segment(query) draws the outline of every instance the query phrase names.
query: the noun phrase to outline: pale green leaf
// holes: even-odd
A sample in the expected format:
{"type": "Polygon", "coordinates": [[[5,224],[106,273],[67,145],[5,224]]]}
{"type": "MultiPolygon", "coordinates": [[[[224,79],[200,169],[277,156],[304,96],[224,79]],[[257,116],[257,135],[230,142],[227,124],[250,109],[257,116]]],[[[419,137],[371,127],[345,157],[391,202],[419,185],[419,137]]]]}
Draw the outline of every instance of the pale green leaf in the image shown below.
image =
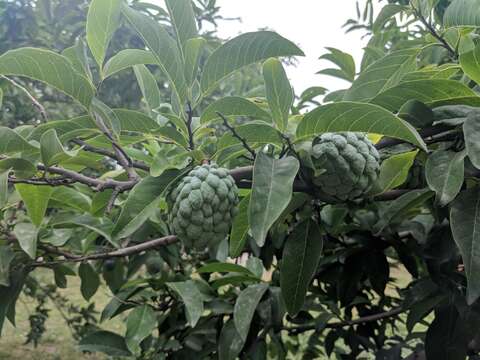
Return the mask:
{"type": "Polygon", "coordinates": [[[145,101],[147,104],[151,112],[159,107],[162,103],[160,93],[157,82],[155,78],[148,68],[144,65],[138,64],[140,65],[134,65],[133,68],[139,85],[145,101]]]}
{"type": "Polygon", "coordinates": [[[7,158],[0,161],[0,172],[6,171],[10,169],[14,172],[15,177],[20,179],[25,178],[29,178],[33,176],[37,170],[34,164],[29,161],[25,159],[19,158],[7,158]]]}
{"type": "Polygon", "coordinates": [[[40,140],[40,148],[41,158],[44,165],[48,167],[59,163],[69,159],[77,155],[79,151],[70,151],[65,149],[59,139],[55,130],[56,129],[50,129],[43,134],[40,140]]]}
{"type": "Polygon", "coordinates": [[[259,246],[263,246],[268,232],[270,228],[283,211],[288,205],[291,199],[293,190],[293,182],[299,169],[299,163],[297,159],[293,157],[288,157],[281,159],[274,159],[262,152],[259,152],[254,163],[252,192],[249,207],[249,213],[248,217],[253,237],[259,246]]]}
{"type": "Polygon", "coordinates": [[[101,352],[106,354],[110,356],[119,357],[128,357],[132,355],[128,349],[125,343],[125,339],[121,336],[117,334],[107,331],[97,331],[89,334],[81,339],[78,347],[79,351],[97,352],[101,352]]]}
{"type": "Polygon", "coordinates": [[[185,48],[187,41],[197,36],[197,27],[196,20],[191,0],[167,0],[165,1],[176,36],[181,52],[185,48]]]}
{"type": "Polygon", "coordinates": [[[21,136],[11,129],[6,127],[0,127],[0,154],[8,154],[27,151],[34,151],[38,149],[31,144],[27,142],[27,140],[21,136]]]}
{"type": "MultiPolygon", "coordinates": [[[[91,105],[90,110],[95,119],[95,123],[97,124],[101,123],[108,129],[111,131],[112,135],[118,139],[120,135],[121,129],[121,123],[116,113],[108,106],[97,98],[93,98],[91,105]]],[[[99,127],[103,133],[102,127],[99,127]]]]}
{"type": "Polygon", "coordinates": [[[271,58],[264,62],[263,67],[263,75],[265,83],[265,90],[269,106],[272,112],[272,116],[275,123],[280,131],[284,131],[287,127],[289,112],[294,100],[294,93],[281,62],[275,58],[271,58]]]}
{"type": "Polygon", "coordinates": [[[235,218],[233,222],[229,240],[230,244],[229,250],[231,258],[235,258],[241,255],[241,252],[244,250],[248,236],[248,231],[250,227],[248,217],[248,212],[250,200],[250,193],[247,197],[246,195],[241,201],[238,206],[238,213],[235,218]]]}
{"type": "Polygon", "coordinates": [[[3,91],[0,87],[0,108],[2,107],[3,103],[3,91]]]}
{"type": "Polygon", "coordinates": [[[191,86],[196,79],[200,60],[202,52],[207,42],[204,38],[199,37],[190,39],[186,42],[185,47],[185,76],[187,84],[191,86]]]}
{"type": "Polygon", "coordinates": [[[0,56],[0,74],[7,75],[23,76],[43,82],[70,96],[81,103],[84,107],[88,108],[94,95],[94,90],[89,80],[84,76],[77,72],[70,61],[63,56],[48,50],[32,48],[18,48],[20,49],[11,50],[0,56]]]}
{"type": "Polygon", "coordinates": [[[352,56],[347,53],[332,47],[325,48],[330,52],[318,57],[322,60],[327,60],[333,63],[339,67],[339,69],[332,68],[320,70],[317,74],[321,74],[328,75],[341,78],[347,81],[351,82],[355,79],[356,69],[355,62],[352,56]]]}
{"type": "Polygon", "coordinates": [[[322,252],[323,244],[323,237],[318,224],[311,220],[307,220],[297,226],[287,239],[283,251],[280,276],[280,285],[283,298],[288,311],[291,316],[296,315],[301,309],[304,303],[308,288],[316,270],[322,252]]]}
{"type": "Polygon", "coordinates": [[[265,120],[269,121],[271,117],[269,113],[264,110],[253,102],[247,99],[240,97],[230,97],[222,98],[209,104],[202,114],[200,119],[200,123],[204,124],[220,118],[219,113],[226,117],[231,116],[247,116],[253,118],[251,119],[265,120]]]}
{"type": "Polygon", "coordinates": [[[15,254],[13,250],[12,250],[10,246],[0,246],[0,286],[10,286],[10,265],[15,256],[15,254]]]}
{"type": "Polygon", "coordinates": [[[87,47],[82,39],[79,39],[74,46],[72,46],[63,50],[62,55],[69,59],[76,71],[82,74],[90,80],[93,78],[88,62],[87,47]]]}
{"type": "Polygon", "coordinates": [[[351,102],[339,102],[322,106],[306,114],[300,123],[297,129],[297,137],[302,139],[316,136],[322,133],[327,132],[356,131],[360,132],[373,133],[403,140],[411,143],[425,150],[426,146],[423,140],[415,129],[409,124],[381,107],[371,104],[351,102]]]}
{"type": "Polygon", "coordinates": [[[94,296],[98,289],[100,285],[100,280],[98,274],[88,262],[84,262],[80,264],[78,272],[81,280],[81,284],[80,288],[83,298],[88,301],[94,296]]]}
{"type": "Polygon", "coordinates": [[[147,305],[143,305],[138,307],[137,307],[129,313],[126,322],[126,330],[125,341],[127,346],[131,352],[137,355],[141,354],[141,349],[140,345],[143,340],[152,334],[152,332],[156,329],[157,323],[157,319],[155,313],[151,307],[147,305]]]}
{"type": "Polygon", "coordinates": [[[463,71],[468,76],[478,84],[480,84],[480,43],[471,51],[464,53],[460,55],[460,64],[463,71]]]}
{"type": "Polygon", "coordinates": [[[457,195],[460,191],[464,181],[464,162],[465,154],[464,152],[456,153],[451,151],[439,150],[430,155],[425,166],[425,174],[426,180],[429,186],[436,194],[436,200],[440,206],[444,206],[451,202],[457,195]]]}
{"type": "MultiPolygon", "coordinates": [[[[272,144],[280,146],[284,143],[278,131],[268,124],[262,123],[248,123],[243,125],[242,125],[235,128],[236,133],[241,137],[249,144],[272,144]]],[[[217,151],[220,151],[226,148],[241,144],[240,140],[228,132],[220,138],[217,144],[217,151]]]]}
{"type": "Polygon", "coordinates": [[[45,187],[26,184],[16,184],[15,187],[17,191],[22,199],[25,205],[27,210],[27,214],[30,218],[33,224],[39,227],[43,220],[48,204],[48,202],[53,191],[53,187],[43,186],[45,187]]]}
{"type": "Polygon", "coordinates": [[[480,169],[480,111],[471,111],[468,115],[466,120],[463,125],[463,130],[464,134],[466,151],[469,158],[472,163],[476,168],[480,169]]]}
{"type": "Polygon", "coordinates": [[[241,292],[236,301],[234,308],[234,320],[235,326],[242,340],[244,341],[246,340],[255,311],[262,297],[268,288],[268,284],[263,283],[261,284],[251,285],[249,286],[241,292]]]}
{"type": "Polygon", "coordinates": [[[353,83],[351,88],[345,93],[344,100],[351,101],[367,102],[374,98],[375,96],[400,83],[404,75],[416,68],[416,58],[420,49],[412,48],[414,49],[408,49],[396,51],[386,55],[382,58],[370,65],[368,68],[361,72],[357,79],[353,83]]]}
{"type": "Polygon", "coordinates": [[[7,171],[1,172],[0,173],[0,209],[4,207],[7,204],[8,198],[9,171],[10,172],[7,168],[7,171]]]}
{"type": "Polygon", "coordinates": [[[109,59],[106,63],[103,69],[103,75],[105,79],[115,74],[120,71],[139,64],[150,65],[158,63],[156,59],[152,52],[144,50],[138,49],[126,49],[121,51],[109,59]]]}
{"type": "Polygon", "coordinates": [[[90,198],[81,192],[74,188],[62,186],[55,188],[50,198],[50,202],[54,201],[62,206],[62,205],[68,208],[74,209],[81,212],[89,212],[91,208],[91,202],[90,198]]]}
{"type": "Polygon", "coordinates": [[[418,150],[394,155],[383,161],[381,165],[378,181],[379,192],[382,193],[388,190],[393,189],[403,184],[407,180],[410,168],[411,168],[418,153],[418,150]]]}
{"type": "Polygon", "coordinates": [[[443,21],[445,27],[480,27],[480,0],[453,0],[445,11],[443,21]]]}
{"type": "Polygon", "coordinates": [[[473,304],[480,296],[480,248],[480,233],[478,230],[480,226],[480,188],[476,187],[463,192],[452,202],[450,213],[450,223],[454,239],[460,250],[462,257],[468,284],[467,291],[467,301],[469,305],[473,304]]]}
{"type": "Polygon", "coordinates": [[[87,16],[86,31],[87,42],[94,57],[101,70],[104,60],[108,45],[115,31],[120,24],[121,6],[122,0],[93,0],[90,4],[87,16]]]}
{"type": "Polygon", "coordinates": [[[204,310],[203,299],[202,295],[192,280],[190,280],[183,282],[170,282],[166,284],[180,296],[185,306],[186,310],[186,316],[189,324],[192,328],[195,327],[198,321],[202,315],[204,310]]]}
{"type": "Polygon", "coordinates": [[[247,65],[255,63],[272,57],[293,56],[303,56],[304,54],[295,44],[275,33],[270,31],[261,31],[257,32],[246,33],[232,39],[218,48],[211,54],[206,63],[203,72],[201,82],[202,92],[207,93],[214,89],[217,83],[233,72],[247,65]]]}
{"type": "Polygon", "coordinates": [[[376,18],[374,23],[372,29],[374,33],[378,33],[390,19],[399,13],[404,11],[408,9],[408,7],[396,4],[388,4],[384,6],[383,6],[376,18]]]}
{"type": "Polygon", "coordinates": [[[37,246],[38,234],[38,228],[33,225],[34,224],[28,223],[17,223],[14,228],[13,233],[18,241],[21,248],[30,258],[35,259],[36,257],[37,246]]]}

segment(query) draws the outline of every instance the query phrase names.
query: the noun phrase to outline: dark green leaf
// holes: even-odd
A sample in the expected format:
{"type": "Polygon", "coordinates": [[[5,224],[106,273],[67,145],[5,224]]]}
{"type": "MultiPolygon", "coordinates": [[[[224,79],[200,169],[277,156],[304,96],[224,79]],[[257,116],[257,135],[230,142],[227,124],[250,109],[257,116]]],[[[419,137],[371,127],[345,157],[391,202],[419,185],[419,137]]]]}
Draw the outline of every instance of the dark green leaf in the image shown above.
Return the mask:
{"type": "Polygon", "coordinates": [[[245,274],[251,276],[255,276],[250,270],[242,266],[236,264],[228,263],[212,263],[205,265],[198,269],[197,271],[200,273],[226,272],[240,273],[245,274]]]}
{"type": "Polygon", "coordinates": [[[0,286],[4,286],[6,287],[10,286],[10,265],[15,256],[15,254],[11,248],[10,246],[0,246],[0,286]]]}
{"type": "Polygon", "coordinates": [[[244,341],[238,332],[235,326],[234,321],[228,320],[224,325],[221,331],[219,340],[218,345],[218,352],[219,360],[235,360],[240,353],[244,345],[244,341]]]}
{"type": "Polygon", "coordinates": [[[98,331],[91,333],[82,339],[79,344],[79,350],[82,351],[97,352],[101,352],[106,354],[110,356],[123,356],[128,357],[132,355],[126,346],[125,341],[123,337],[117,334],[107,331],[98,331]]]}
{"type": "Polygon", "coordinates": [[[397,116],[408,122],[413,126],[417,128],[421,128],[429,126],[433,124],[434,120],[434,115],[432,110],[423,103],[419,101],[415,100],[410,100],[405,103],[400,109],[397,116]]]}
{"type": "Polygon", "coordinates": [[[137,355],[141,354],[141,349],[140,344],[146,337],[150,336],[157,326],[157,321],[155,313],[151,307],[147,305],[143,305],[138,307],[137,307],[129,313],[126,322],[126,329],[125,341],[128,348],[131,352],[137,355]]]}
{"type": "Polygon", "coordinates": [[[259,302],[267,289],[268,289],[268,284],[261,284],[251,285],[241,292],[236,301],[234,309],[234,321],[236,329],[242,340],[245,341],[247,337],[252,319],[259,302]]]}
{"type": "Polygon", "coordinates": [[[82,262],[79,267],[79,274],[81,281],[81,285],[80,289],[83,297],[88,302],[97,291],[100,285],[100,280],[98,274],[88,262],[82,262]]]}
{"type": "Polygon", "coordinates": [[[245,246],[248,235],[249,226],[248,213],[250,198],[250,194],[243,198],[239,204],[238,209],[238,213],[235,218],[233,222],[232,227],[230,234],[230,257],[233,258],[239,257],[245,246]]]}
{"type": "Polygon", "coordinates": [[[27,209],[27,213],[31,220],[33,224],[39,227],[43,220],[48,204],[51,195],[53,191],[53,187],[42,187],[33,185],[25,184],[16,184],[15,187],[20,196],[24,202],[27,209]]]}
{"type": "Polygon", "coordinates": [[[463,126],[465,141],[465,145],[467,154],[469,158],[472,163],[476,168],[480,169],[480,111],[473,111],[468,114],[466,121],[465,121],[463,126]]]}
{"type": "Polygon", "coordinates": [[[467,27],[465,26],[480,27],[480,15],[479,17],[480,1],[478,0],[453,0],[448,7],[444,14],[443,22],[445,27],[467,27]]]}
{"type": "Polygon", "coordinates": [[[190,280],[183,282],[171,282],[166,284],[180,296],[185,305],[186,311],[186,316],[189,324],[192,328],[195,327],[198,321],[202,315],[204,310],[203,299],[202,295],[192,280],[190,280]]]}
{"type": "Polygon", "coordinates": [[[8,158],[6,159],[0,160],[0,171],[6,171],[10,169],[14,171],[15,177],[20,179],[23,178],[30,178],[35,174],[37,170],[33,163],[25,159],[19,158],[8,158]]]}

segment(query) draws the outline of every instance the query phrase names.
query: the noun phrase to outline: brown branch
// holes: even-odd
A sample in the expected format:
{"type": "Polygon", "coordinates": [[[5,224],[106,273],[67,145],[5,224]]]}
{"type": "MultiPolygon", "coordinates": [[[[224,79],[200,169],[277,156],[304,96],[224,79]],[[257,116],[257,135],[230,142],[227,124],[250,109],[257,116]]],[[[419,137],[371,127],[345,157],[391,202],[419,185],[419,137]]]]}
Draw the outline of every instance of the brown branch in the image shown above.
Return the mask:
{"type": "Polygon", "coordinates": [[[0,77],[6,80],[19,89],[25,94],[26,94],[34,106],[40,113],[43,119],[43,120],[47,121],[48,119],[46,111],[42,104],[22,85],[10,78],[6,76],[2,75],[0,75],[0,77]]]}
{"type": "Polygon", "coordinates": [[[218,112],[216,112],[218,116],[222,119],[224,124],[234,137],[240,141],[245,149],[250,153],[253,159],[257,158],[256,157],[256,154],[254,150],[249,146],[247,142],[243,137],[238,134],[234,127],[233,127],[229,124],[227,119],[222,113],[218,112]]]}
{"type": "MultiPolygon", "coordinates": [[[[420,136],[425,139],[453,130],[456,126],[442,125],[438,125],[426,128],[419,131],[420,136]]],[[[392,138],[385,137],[376,144],[375,145],[376,149],[379,150],[385,148],[390,147],[404,143],[406,141],[400,139],[392,138]]]]}
{"type": "Polygon", "coordinates": [[[194,144],[194,138],[192,126],[193,118],[193,110],[189,101],[187,104],[187,110],[186,115],[187,113],[187,118],[186,125],[188,133],[189,147],[190,150],[194,150],[195,145],[194,144]]]}
{"type": "Polygon", "coordinates": [[[58,186],[64,186],[69,185],[73,183],[73,179],[63,178],[53,178],[47,179],[49,178],[39,179],[35,178],[29,179],[20,179],[13,177],[9,177],[8,182],[12,184],[26,184],[40,186],[49,186],[53,187],[58,186]]]}

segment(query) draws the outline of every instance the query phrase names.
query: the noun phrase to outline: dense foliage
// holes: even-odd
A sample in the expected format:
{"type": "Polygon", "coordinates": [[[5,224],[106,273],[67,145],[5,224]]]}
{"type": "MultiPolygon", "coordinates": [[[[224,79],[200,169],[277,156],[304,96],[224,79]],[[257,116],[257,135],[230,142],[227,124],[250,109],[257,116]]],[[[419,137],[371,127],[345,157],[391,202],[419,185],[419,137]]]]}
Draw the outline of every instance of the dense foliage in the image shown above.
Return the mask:
{"type": "Polygon", "coordinates": [[[430,0],[388,1],[375,16],[371,0],[347,23],[348,31],[361,30],[370,38],[360,65],[342,50],[331,48],[320,58],[336,65],[319,72],[349,81],[348,89],[330,92],[319,86],[295,95],[281,62],[304,54],[295,44],[272,31],[248,32],[223,43],[204,24],[215,26],[219,15],[214,1],[165,0],[165,9],[138,1],[109,0],[75,1],[36,1],[8,1],[0,7],[1,20],[0,99],[5,92],[2,114],[9,109],[0,132],[0,329],[5,321],[15,322],[15,305],[21,292],[37,300],[27,341],[37,345],[45,329],[46,302],[70,309],[65,317],[83,352],[103,352],[114,358],[157,359],[264,359],[268,358],[405,359],[476,359],[480,349],[477,331],[480,317],[479,233],[480,211],[480,88],[480,4],[478,0],[430,0]],[[80,276],[82,296],[92,304],[85,308],[72,307],[58,292],[71,276],[80,276]],[[113,295],[97,323],[93,304],[96,292],[104,283],[113,295]],[[116,334],[101,323],[116,316],[125,320],[125,332],[116,334]],[[38,283],[37,272],[51,273],[56,286],[38,283]]]}

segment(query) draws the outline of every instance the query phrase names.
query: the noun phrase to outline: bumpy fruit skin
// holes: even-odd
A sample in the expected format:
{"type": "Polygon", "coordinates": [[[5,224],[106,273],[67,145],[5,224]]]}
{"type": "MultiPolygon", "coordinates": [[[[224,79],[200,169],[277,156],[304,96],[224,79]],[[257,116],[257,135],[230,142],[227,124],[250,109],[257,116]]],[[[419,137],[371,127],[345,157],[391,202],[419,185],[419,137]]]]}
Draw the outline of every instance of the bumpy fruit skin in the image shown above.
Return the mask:
{"type": "Polygon", "coordinates": [[[238,199],[238,189],[233,178],[229,174],[227,169],[220,168],[215,164],[206,164],[196,167],[188,173],[170,193],[167,198],[169,205],[169,222],[172,230],[188,248],[204,249],[208,246],[213,247],[223,240],[227,235],[237,211],[238,199]]]}
{"type": "Polygon", "coordinates": [[[363,133],[349,132],[342,133],[325,133],[315,139],[312,144],[311,157],[316,170],[324,170],[314,177],[313,182],[324,192],[341,200],[352,200],[360,197],[371,189],[378,177],[380,166],[380,157],[378,152],[371,141],[363,133]]]}

